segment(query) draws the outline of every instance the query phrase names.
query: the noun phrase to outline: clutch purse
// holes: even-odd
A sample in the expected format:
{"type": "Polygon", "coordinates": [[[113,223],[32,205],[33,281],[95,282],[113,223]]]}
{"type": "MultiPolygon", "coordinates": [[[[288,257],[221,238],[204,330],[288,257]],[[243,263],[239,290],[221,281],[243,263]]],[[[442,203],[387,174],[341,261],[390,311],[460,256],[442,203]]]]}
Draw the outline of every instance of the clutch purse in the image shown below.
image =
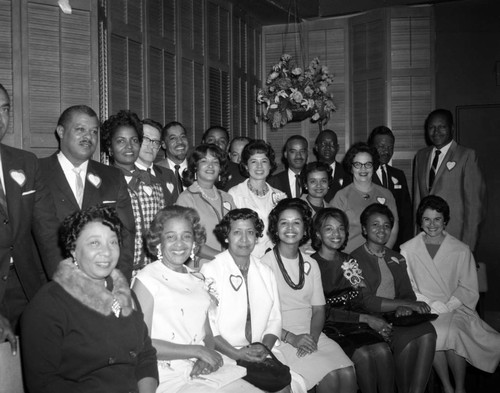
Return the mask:
{"type": "Polygon", "coordinates": [[[422,314],[414,312],[410,315],[406,316],[402,316],[396,317],[394,312],[383,314],[386,321],[390,323],[394,326],[412,326],[427,322],[434,320],[438,318],[438,314],[434,314],[430,313],[422,314]]]}
{"type": "Polygon", "coordinates": [[[259,345],[265,348],[268,355],[262,362],[253,362],[241,360],[237,360],[237,365],[246,368],[247,372],[246,376],[243,379],[260,389],[269,392],[276,392],[291,384],[291,376],[289,367],[280,362],[272,352],[263,344],[259,342],[250,344],[253,345],[259,345]]]}

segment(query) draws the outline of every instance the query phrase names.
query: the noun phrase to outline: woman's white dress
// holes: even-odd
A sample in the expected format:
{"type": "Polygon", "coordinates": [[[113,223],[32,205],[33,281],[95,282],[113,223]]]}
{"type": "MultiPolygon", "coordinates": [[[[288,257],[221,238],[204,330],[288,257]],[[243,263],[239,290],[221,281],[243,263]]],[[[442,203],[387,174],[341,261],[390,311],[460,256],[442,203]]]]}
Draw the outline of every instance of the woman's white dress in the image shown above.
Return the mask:
{"type": "Polygon", "coordinates": [[[436,351],[452,350],[465,359],[474,366],[486,372],[494,372],[500,360],[500,334],[482,320],[474,309],[479,298],[476,265],[472,254],[468,246],[447,233],[434,258],[427,252],[423,232],[401,246],[401,253],[407,261],[409,275],[418,300],[424,301],[430,305],[435,313],[439,314],[439,318],[432,322],[437,332],[436,351]]]}
{"type": "MultiPolygon", "coordinates": [[[[262,263],[272,268],[276,278],[281,305],[283,328],[295,334],[309,334],[312,314],[312,306],[325,306],[325,301],[320,272],[317,262],[309,256],[303,254],[305,278],[304,285],[300,290],[292,289],[286,282],[279,268],[273,251],[269,251],[262,259],[262,263]]],[[[280,346],[280,350],[285,357],[287,363],[292,370],[302,376],[305,381],[307,389],[311,389],[318,383],[330,372],[334,370],[352,366],[352,362],[339,345],[325,335],[321,333],[317,344],[318,350],[312,354],[301,357],[297,357],[297,348],[284,342],[280,346]]],[[[286,270],[293,283],[299,283],[299,261],[282,258],[286,270]]]]}
{"type": "MultiPolygon", "coordinates": [[[[150,334],[153,340],[162,340],[177,344],[204,345],[205,333],[205,324],[209,308],[213,306],[210,296],[205,288],[205,283],[202,275],[189,269],[187,273],[180,273],[167,268],[161,261],[155,261],[139,271],[135,279],[140,281],[150,293],[154,300],[154,306],[152,316],[152,326],[150,334]]],[[[158,393],[196,392],[200,393],[217,392],[260,392],[260,390],[240,379],[219,389],[212,387],[188,376],[196,359],[158,360],[159,380],[158,393]]],[[[224,357],[224,364],[236,365],[232,359],[224,357]]]]}

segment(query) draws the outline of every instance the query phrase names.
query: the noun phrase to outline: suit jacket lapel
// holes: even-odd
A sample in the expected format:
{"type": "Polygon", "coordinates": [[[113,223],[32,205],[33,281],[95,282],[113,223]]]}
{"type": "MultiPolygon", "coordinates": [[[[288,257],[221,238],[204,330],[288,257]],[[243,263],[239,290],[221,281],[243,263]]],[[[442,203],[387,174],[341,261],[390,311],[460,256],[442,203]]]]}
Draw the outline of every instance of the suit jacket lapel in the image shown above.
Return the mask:
{"type": "Polygon", "coordinates": [[[89,160],[87,170],[85,182],[84,197],[83,196],[82,208],[86,208],[103,202],[100,197],[99,189],[102,185],[102,180],[98,174],[95,170],[95,166],[92,160],[89,160]]]}
{"type": "Polygon", "coordinates": [[[433,186],[433,189],[438,180],[443,174],[444,172],[449,170],[447,166],[448,163],[453,161],[454,153],[455,155],[456,147],[457,145],[455,141],[453,141],[439,168],[438,169],[433,186]]]}
{"type": "MultiPolygon", "coordinates": [[[[17,217],[23,217],[20,211],[22,194],[22,188],[12,177],[10,171],[13,170],[23,170],[23,166],[17,162],[17,158],[0,145],[4,180],[7,205],[8,212],[7,213],[10,218],[17,217]]],[[[12,227],[14,235],[16,233],[20,223],[19,220],[10,219],[9,222],[12,227]]]]}
{"type": "Polygon", "coordinates": [[[67,199],[71,201],[75,208],[79,209],[79,206],[75,196],[70,186],[62,168],[57,157],[57,152],[50,157],[50,158],[53,169],[52,173],[54,182],[67,199]]]}
{"type": "MultiPolygon", "coordinates": [[[[420,179],[424,179],[424,183],[425,195],[429,195],[429,182],[430,160],[430,156],[432,151],[432,147],[428,147],[424,153],[423,162],[424,165],[420,165],[420,169],[419,167],[420,173],[420,179]]],[[[435,180],[434,183],[435,185],[435,180]]]]}

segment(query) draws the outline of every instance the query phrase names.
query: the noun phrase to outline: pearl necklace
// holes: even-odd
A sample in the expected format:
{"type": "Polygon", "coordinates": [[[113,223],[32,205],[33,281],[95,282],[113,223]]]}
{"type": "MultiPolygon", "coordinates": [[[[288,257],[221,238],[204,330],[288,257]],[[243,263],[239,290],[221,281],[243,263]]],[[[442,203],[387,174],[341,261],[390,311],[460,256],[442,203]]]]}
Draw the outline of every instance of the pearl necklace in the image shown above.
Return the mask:
{"type": "MultiPolygon", "coordinates": [[[[203,197],[207,199],[208,200],[212,201],[216,201],[220,198],[219,197],[217,190],[215,190],[215,196],[213,197],[208,196],[204,191],[202,187],[198,184],[197,185],[197,186],[203,197]]],[[[213,187],[212,189],[214,189],[213,187]]]]}
{"type": "Polygon", "coordinates": [[[266,183],[265,186],[263,190],[262,191],[255,188],[251,185],[250,180],[248,183],[247,181],[247,185],[249,189],[249,190],[257,196],[261,197],[266,195],[268,193],[269,189],[266,183]]]}

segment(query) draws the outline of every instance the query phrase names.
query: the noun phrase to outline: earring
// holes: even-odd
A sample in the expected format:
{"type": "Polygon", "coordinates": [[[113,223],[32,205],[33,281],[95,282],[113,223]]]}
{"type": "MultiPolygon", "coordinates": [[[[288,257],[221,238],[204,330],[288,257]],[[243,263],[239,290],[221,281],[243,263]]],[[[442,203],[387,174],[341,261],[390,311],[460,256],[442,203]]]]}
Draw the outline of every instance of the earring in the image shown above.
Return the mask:
{"type": "Polygon", "coordinates": [[[195,259],[195,246],[193,245],[190,256],[191,260],[194,261],[195,259]]]}
{"type": "Polygon", "coordinates": [[[74,256],[73,258],[73,262],[76,267],[79,268],[79,265],[77,260],[74,256]]]}
{"type": "Polygon", "coordinates": [[[161,248],[161,244],[158,244],[156,248],[157,248],[157,260],[161,261],[163,257],[162,254],[161,248]]]}

